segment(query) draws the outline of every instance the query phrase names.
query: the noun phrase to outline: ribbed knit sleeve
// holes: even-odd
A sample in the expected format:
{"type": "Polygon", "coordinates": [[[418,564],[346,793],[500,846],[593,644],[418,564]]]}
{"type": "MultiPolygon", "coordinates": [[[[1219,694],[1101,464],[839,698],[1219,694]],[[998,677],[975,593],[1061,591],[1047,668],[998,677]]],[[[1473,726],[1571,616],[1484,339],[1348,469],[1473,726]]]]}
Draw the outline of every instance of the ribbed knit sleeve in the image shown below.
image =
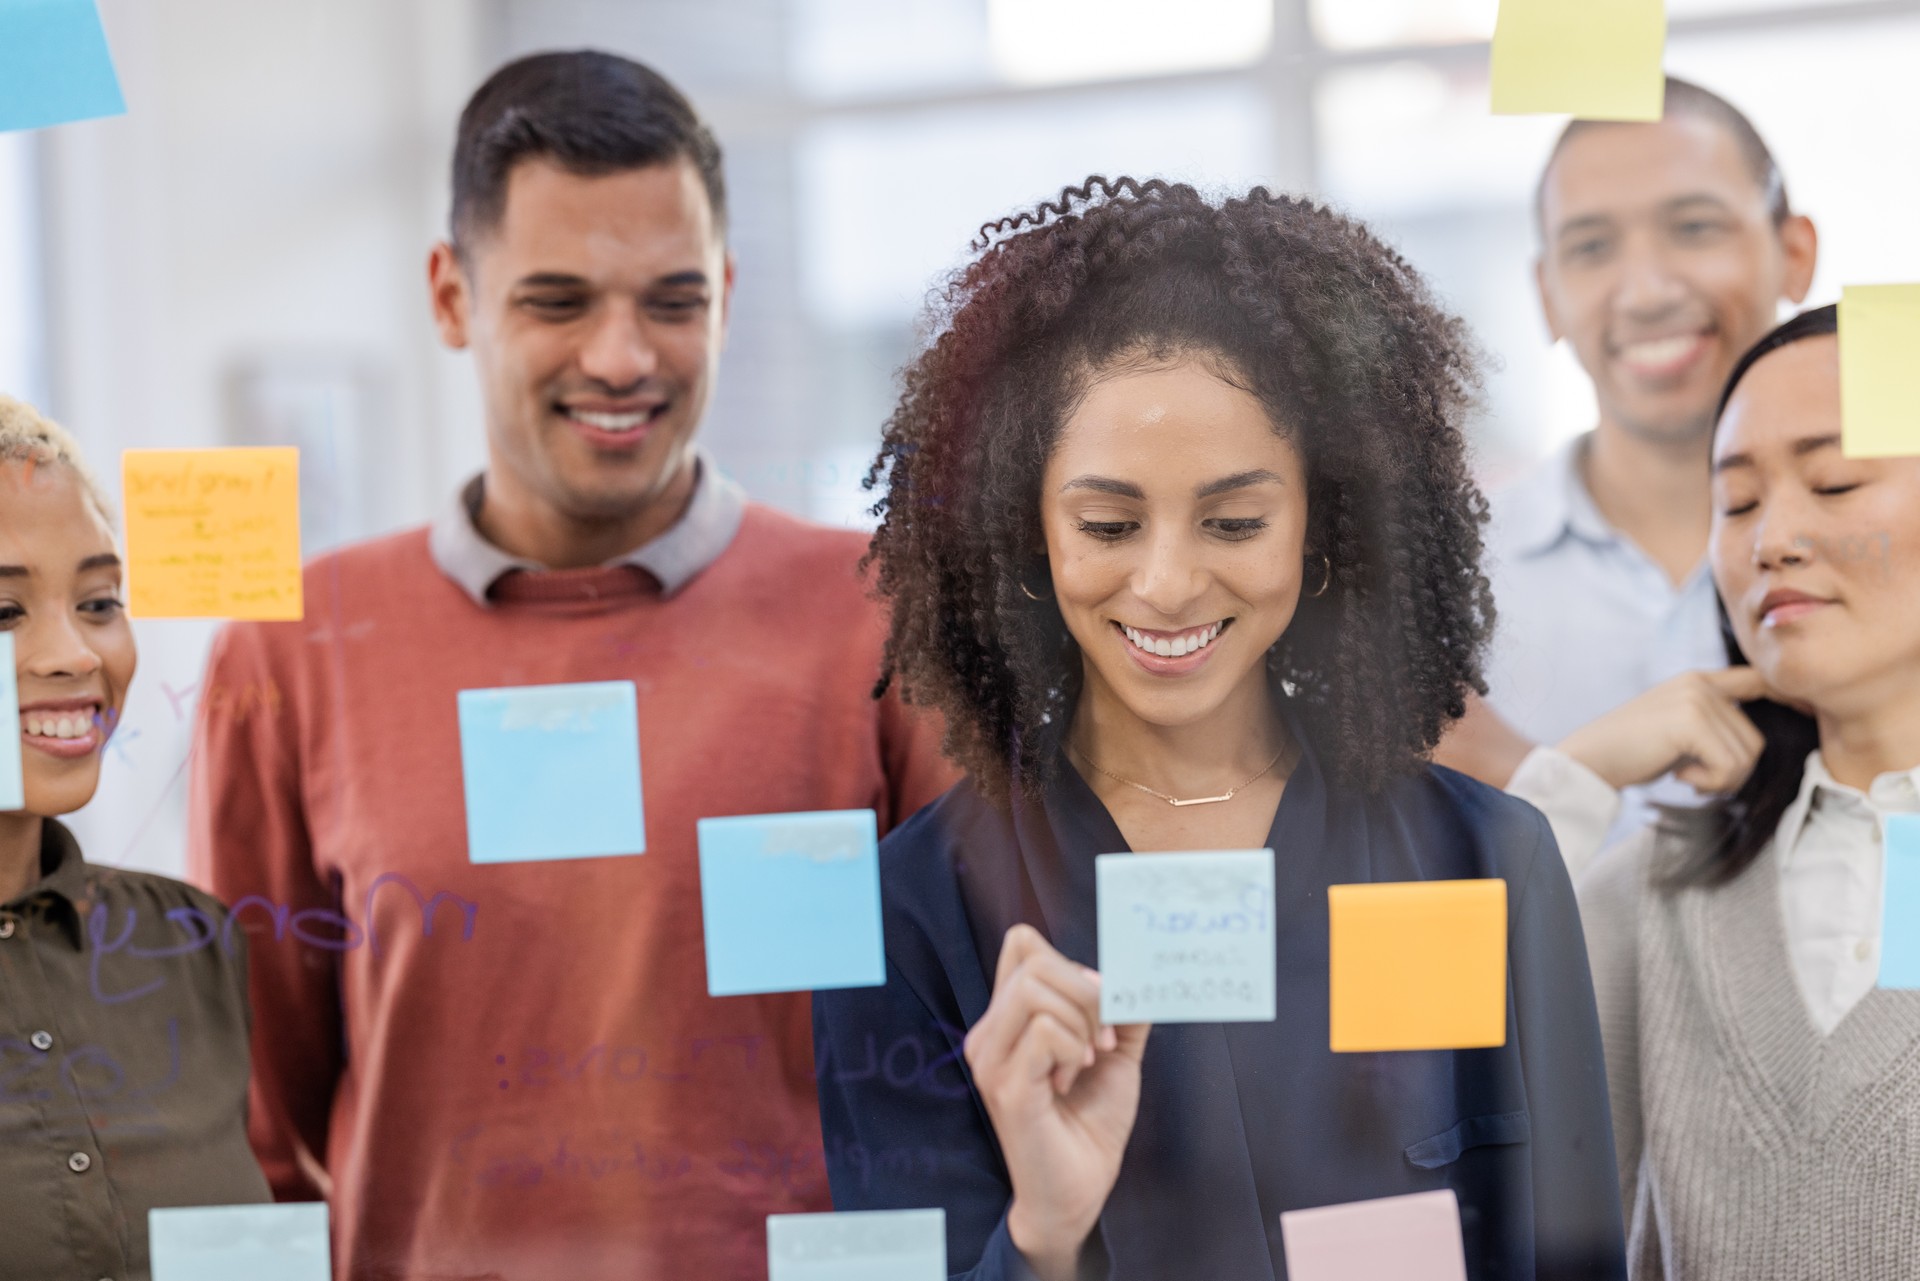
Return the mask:
{"type": "Polygon", "coordinates": [[[1594,864],[1580,882],[1578,894],[1605,1053],[1616,1153],[1620,1171],[1621,1202],[1627,1216],[1631,1274],[1637,1281],[1663,1276],[1657,1242],[1657,1222],[1641,1203],[1645,1190],[1641,1173],[1646,1147],[1640,1074],[1638,944],[1648,870],[1655,838],[1649,828],[1610,850],[1594,864]]]}
{"type": "Polygon", "coordinates": [[[1618,1191],[1600,1154],[1612,1147],[1603,1059],[1574,890],[1545,818],[1531,815],[1537,834],[1523,883],[1508,887],[1512,898],[1510,964],[1534,1147],[1535,1275],[1540,1281],[1614,1281],[1625,1276],[1618,1191]]]}
{"type": "MultiPolygon", "coordinates": [[[[190,878],[227,903],[242,930],[283,932],[288,914],[337,907],[336,897],[315,874],[302,792],[295,690],[272,664],[268,629],[299,628],[284,624],[232,624],[216,639],[197,704],[189,814],[190,878]]],[[[272,935],[251,948],[253,1078],[249,1102],[249,1135],[276,1200],[315,1200],[326,1194],[309,1172],[323,1168],[332,1106],[343,1064],[337,952],[320,948],[280,946],[272,935]]]]}

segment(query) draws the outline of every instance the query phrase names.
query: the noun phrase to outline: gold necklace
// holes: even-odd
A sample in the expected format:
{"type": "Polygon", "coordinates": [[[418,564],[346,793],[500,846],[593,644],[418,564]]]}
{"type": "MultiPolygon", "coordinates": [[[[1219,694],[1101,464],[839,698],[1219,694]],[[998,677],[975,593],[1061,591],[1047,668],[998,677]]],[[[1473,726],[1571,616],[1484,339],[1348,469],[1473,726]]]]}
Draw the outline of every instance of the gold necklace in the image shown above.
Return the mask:
{"type": "Polygon", "coordinates": [[[1237,793],[1266,775],[1288,750],[1285,743],[1280,750],[1256,773],[1238,785],[1219,795],[1184,799],[1177,798],[1116,774],[1100,766],[1078,749],[1069,745],[1069,750],[1099,773],[1119,783],[1136,789],[1176,807],[1183,807],[1224,802],[1232,799],[1237,793]]]}

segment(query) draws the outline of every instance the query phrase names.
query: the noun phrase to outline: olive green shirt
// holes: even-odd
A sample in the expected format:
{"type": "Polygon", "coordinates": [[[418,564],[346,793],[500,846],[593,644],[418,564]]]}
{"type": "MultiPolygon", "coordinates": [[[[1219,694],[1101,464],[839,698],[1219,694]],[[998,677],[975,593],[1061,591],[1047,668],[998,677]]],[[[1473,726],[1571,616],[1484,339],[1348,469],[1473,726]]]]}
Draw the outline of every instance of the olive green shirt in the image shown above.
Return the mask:
{"type": "Polygon", "coordinates": [[[227,912],[216,899],[181,883],[150,874],[87,865],[71,833],[50,819],[42,841],[40,880],[18,898],[0,904],[0,1281],[148,1281],[148,1210],[153,1207],[250,1203],[271,1199],[246,1137],[249,1017],[244,934],[227,928],[227,912]]]}

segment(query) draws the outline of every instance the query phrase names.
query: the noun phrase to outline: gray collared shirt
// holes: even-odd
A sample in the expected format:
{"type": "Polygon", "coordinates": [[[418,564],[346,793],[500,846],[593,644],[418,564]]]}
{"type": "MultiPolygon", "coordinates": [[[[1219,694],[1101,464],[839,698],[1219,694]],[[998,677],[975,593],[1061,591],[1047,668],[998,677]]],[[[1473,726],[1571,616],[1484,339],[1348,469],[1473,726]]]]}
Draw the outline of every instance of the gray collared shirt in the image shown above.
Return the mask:
{"type": "MultiPolygon", "coordinates": [[[[697,476],[690,504],[680,520],[654,539],[606,563],[607,567],[630,565],[646,571],[660,583],[663,595],[672,596],[721,556],[736,535],[747,507],[744,491],[703,452],[696,455],[697,476]]],[[[531,560],[514,556],[485,539],[476,525],[486,479],[483,472],[464,484],[433,522],[429,535],[430,552],[438,568],[482,607],[490,606],[489,590],[505,575],[517,571],[541,573],[549,568],[531,560]]]]}
{"type": "MultiPolygon", "coordinates": [[[[1685,671],[1725,667],[1714,586],[1705,560],[1677,587],[1646,553],[1605,521],[1588,492],[1579,465],[1589,436],[1578,437],[1491,500],[1493,518],[1487,532],[1486,570],[1494,587],[1498,619],[1486,669],[1492,706],[1532,740],[1549,744],[1652,687],[1685,671]]],[[[1649,818],[1648,800],[1694,804],[1694,790],[1667,778],[1647,789],[1630,789],[1613,833],[1615,840],[1649,818]]]]}

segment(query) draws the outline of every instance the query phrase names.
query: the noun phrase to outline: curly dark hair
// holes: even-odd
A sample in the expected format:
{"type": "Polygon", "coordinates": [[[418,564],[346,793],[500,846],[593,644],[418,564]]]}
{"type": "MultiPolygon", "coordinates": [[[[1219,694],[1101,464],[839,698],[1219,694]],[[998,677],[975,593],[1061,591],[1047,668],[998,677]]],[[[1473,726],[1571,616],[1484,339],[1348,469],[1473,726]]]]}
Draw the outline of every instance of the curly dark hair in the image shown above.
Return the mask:
{"type": "Polygon", "coordinates": [[[1078,649],[1040,583],[1040,485],[1056,436],[1094,374],[1120,361],[1198,356],[1260,400],[1279,431],[1302,452],[1308,481],[1307,582],[1319,581],[1323,554],[1333,570],[1324,596],[1306,598],[1268,656],[1277,698],[1289,700],[1334,779],[1370,792],[1419,767],[1472,690],[1485,693],[1479,658],[1494,617],[1491,590],[1478,565],[1487,504],[1469,475],[1461,423],[1477,384],[1474,349],[1463,322],[1441,310],[1411,266],[1358,223],[1311,202],[1261,189],[1213,204],[1189,185],[1096,176],[1053,201],[982,226],[974,257],[935,297],[931,342],[904,371],[902,391],[866,485],[884,491],[872,510],[881,520],[863,564],[879,566],[874,589],[892,608],[881,691],[896,679],[908,700],[937,707],[946,717],[946,750],[992,798],[1051,779],[1082,675],[1078,649]]]}

